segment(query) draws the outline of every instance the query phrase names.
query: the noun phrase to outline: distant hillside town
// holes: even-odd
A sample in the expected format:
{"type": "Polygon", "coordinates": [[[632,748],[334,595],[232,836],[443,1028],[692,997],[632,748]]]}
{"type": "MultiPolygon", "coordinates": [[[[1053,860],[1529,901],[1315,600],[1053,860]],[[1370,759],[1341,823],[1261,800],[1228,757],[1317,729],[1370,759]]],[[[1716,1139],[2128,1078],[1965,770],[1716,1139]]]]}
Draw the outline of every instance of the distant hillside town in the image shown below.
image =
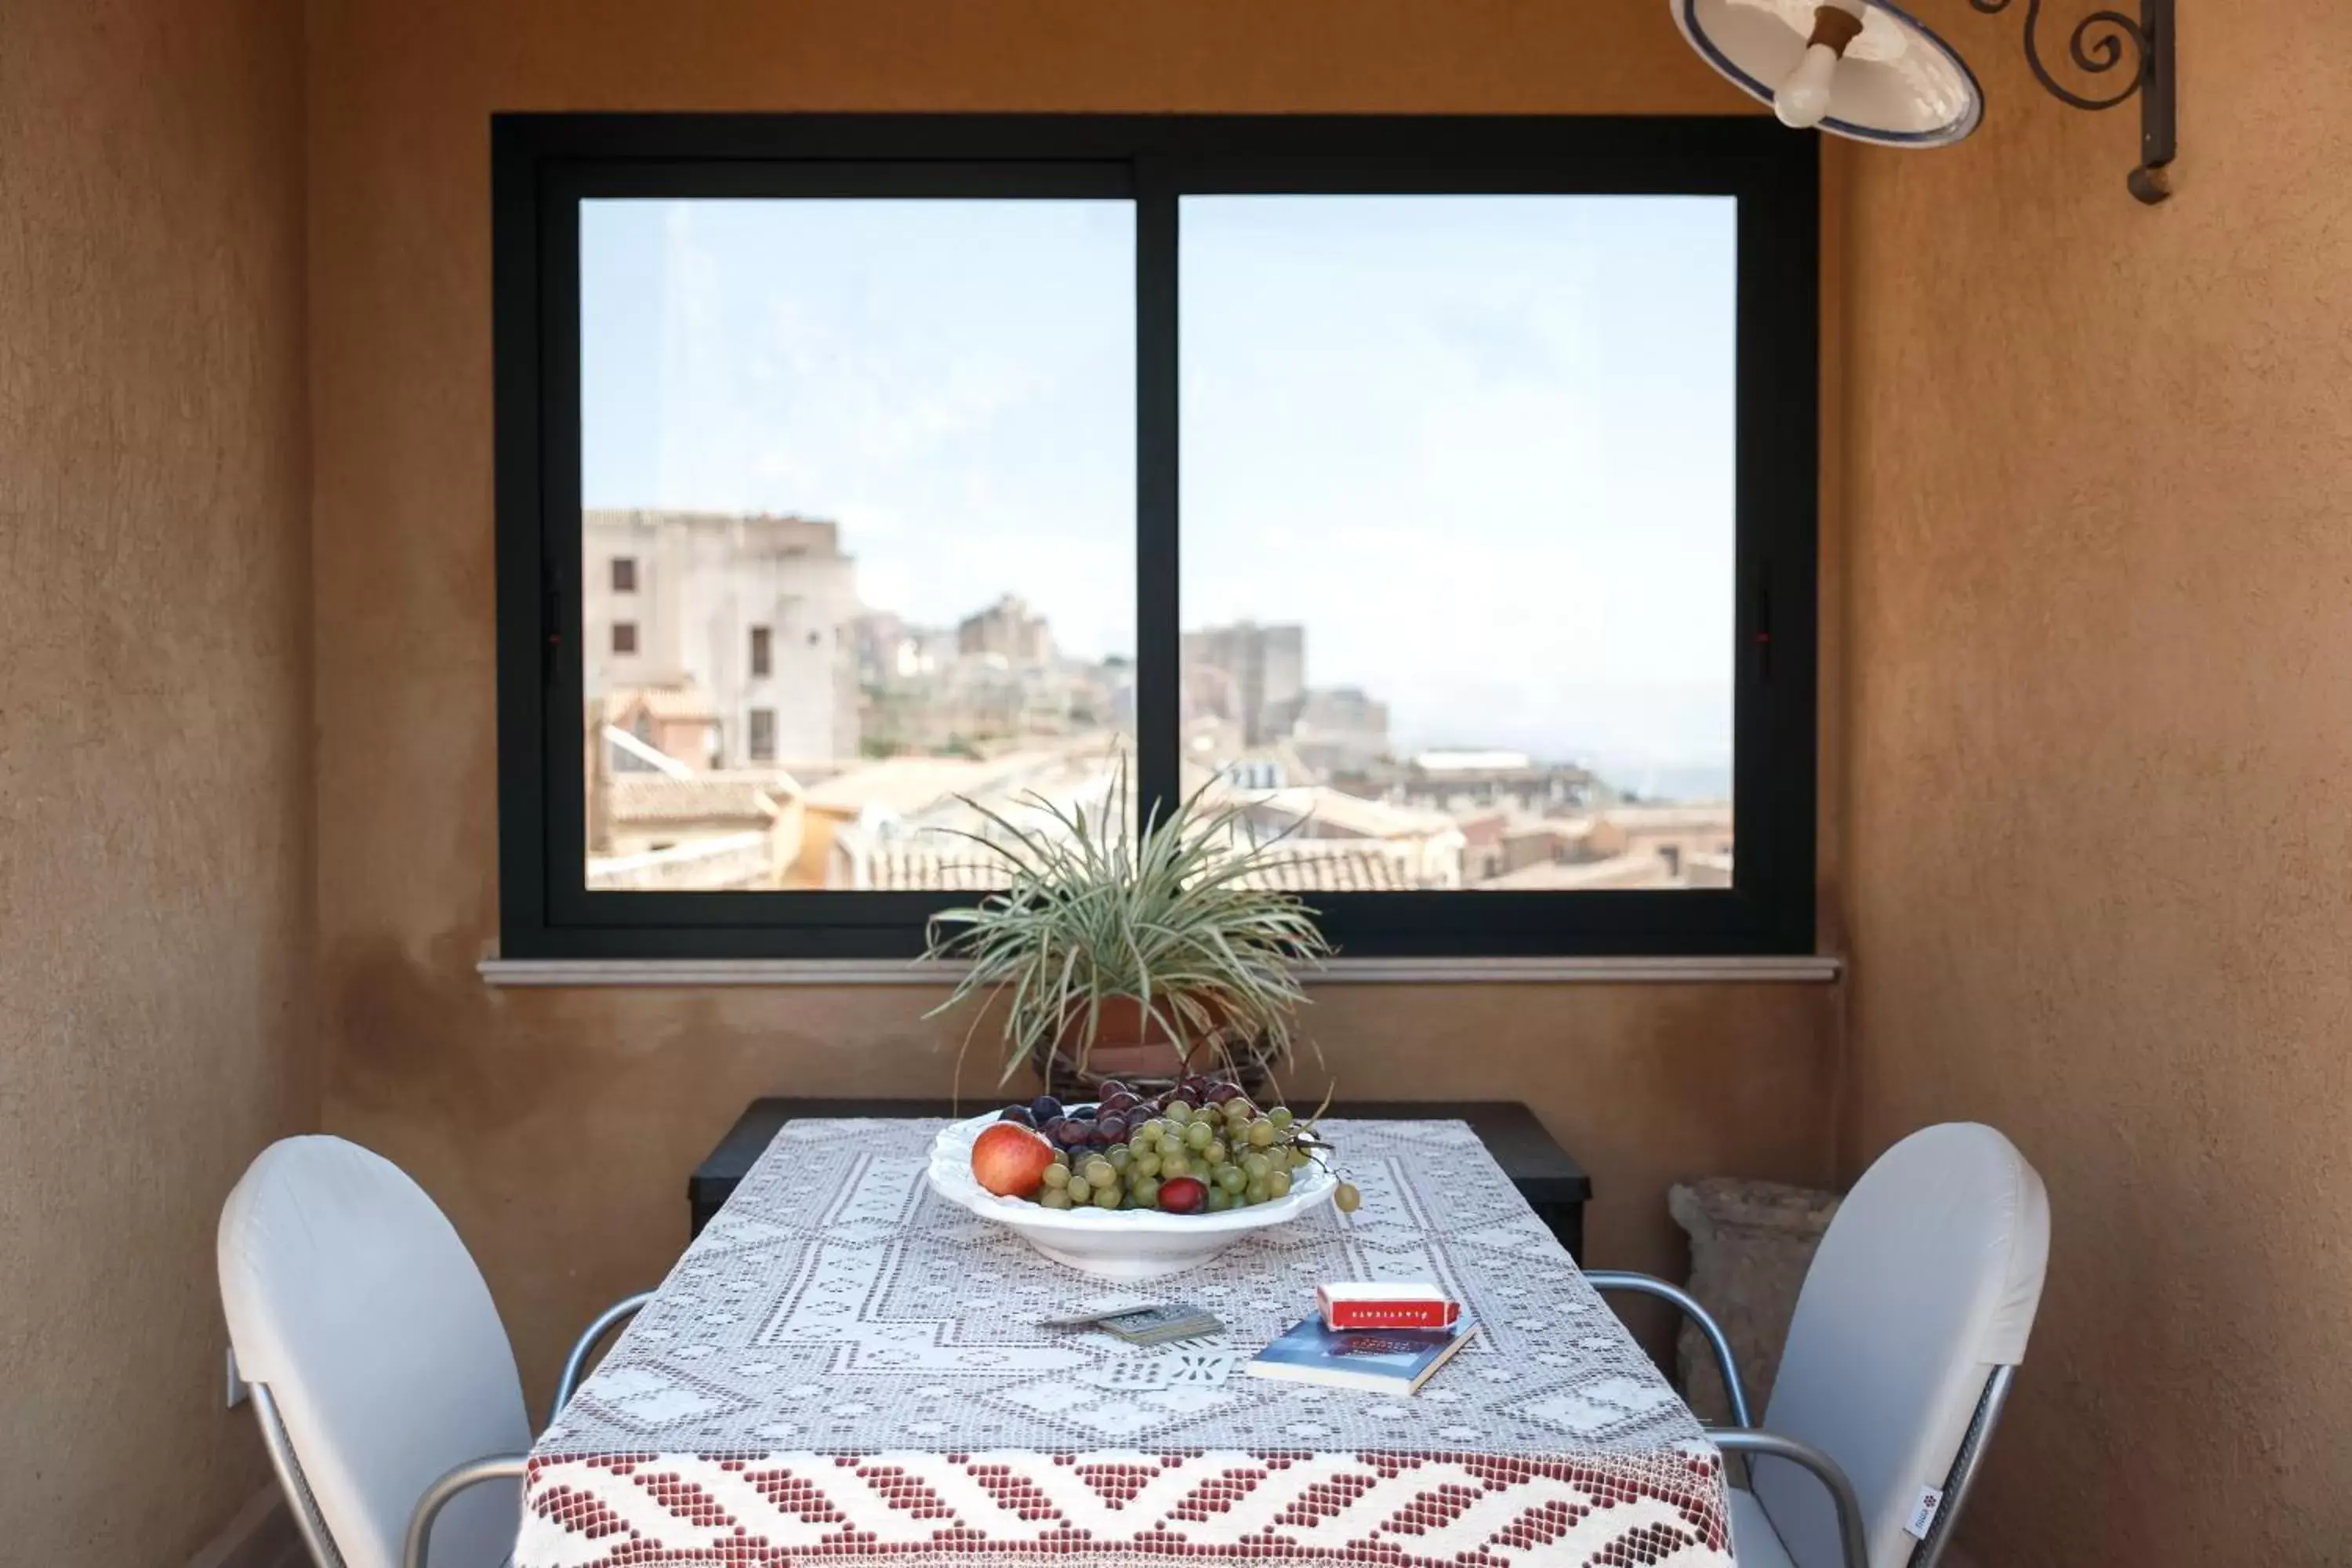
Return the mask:
{"type": "MultiPolygon", "coordinates": [[[[1131,660],[1064,655],[1045,617],[1009,593],[948,626],[922,626],[862,600],[835,522],[799,517],[600,509],[583,513],[587,877],[592,889],[982,889],[1003,884],[1003,862],[982,841],[1001,831],[975,804],[1027,827],[1048,820],[1037,801],[1098,816],[1132,742],[1136,694],[1131,660]]],[[[1730,803],[1637,800],[1582,766],[1501,749],[1396,752],[1386,704],[1359,688],[1312,686],[1303,626],[1245,622],[1184,633],[1181,740],[1185,786],[1243,807],[1236,832],[1278,842],[1263,879],[1294,890],[1637,889],[1729,886],[1732,847],[1730,803]]]]}

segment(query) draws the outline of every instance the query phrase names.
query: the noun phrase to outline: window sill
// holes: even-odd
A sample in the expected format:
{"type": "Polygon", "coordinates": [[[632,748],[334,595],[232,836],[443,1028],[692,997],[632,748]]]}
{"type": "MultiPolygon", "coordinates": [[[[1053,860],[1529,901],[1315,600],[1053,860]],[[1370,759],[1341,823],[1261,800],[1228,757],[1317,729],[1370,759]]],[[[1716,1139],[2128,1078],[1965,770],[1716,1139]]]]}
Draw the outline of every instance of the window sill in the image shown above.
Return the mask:
{"type": "MultiPolygon", "coordinates": [[[[1319,985],[1384,984],[1830,984],[1843,976],[1843,960],[1836,955],[1722,956],[1718,957],[1341,958],[1329,962],[1308,984],[1319,985]]],[[[951,984],[963,972],[961,964],[886,959],[809,960],[539,960],[488,957],[476,966],[484,983],[495,987],[539,988],[859,985],[925,987],[951,984]]]]}

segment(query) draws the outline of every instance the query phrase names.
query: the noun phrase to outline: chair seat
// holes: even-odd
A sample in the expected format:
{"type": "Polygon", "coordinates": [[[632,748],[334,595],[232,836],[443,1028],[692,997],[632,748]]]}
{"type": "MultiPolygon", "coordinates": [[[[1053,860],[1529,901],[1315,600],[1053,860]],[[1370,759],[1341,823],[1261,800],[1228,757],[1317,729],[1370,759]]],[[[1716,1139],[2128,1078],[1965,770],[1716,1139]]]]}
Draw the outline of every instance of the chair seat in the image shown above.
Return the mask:
{"type": "Polygon", "coordinates": [[[1753,1492],[1736,1488],[1730,1489],[1731,1517],[1734,1553],[1737,1568],[1793,1568],[1792,1561],[1772,1523],[1753,1492]]]}

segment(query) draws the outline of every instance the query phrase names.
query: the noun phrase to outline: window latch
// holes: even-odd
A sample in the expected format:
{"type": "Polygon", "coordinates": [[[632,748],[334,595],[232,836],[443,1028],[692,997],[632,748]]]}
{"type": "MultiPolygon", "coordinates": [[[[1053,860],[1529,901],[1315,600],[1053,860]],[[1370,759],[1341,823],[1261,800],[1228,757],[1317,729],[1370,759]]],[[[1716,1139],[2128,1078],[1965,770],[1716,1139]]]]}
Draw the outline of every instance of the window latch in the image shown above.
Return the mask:
{"type": "Polygon", "coordinates": [[[543,634],[542,655],[545,675],[551,679],[557,672],[562,639],[562,603],[556,585],[551,578],[542,582],[541,626],[543,634]]]}

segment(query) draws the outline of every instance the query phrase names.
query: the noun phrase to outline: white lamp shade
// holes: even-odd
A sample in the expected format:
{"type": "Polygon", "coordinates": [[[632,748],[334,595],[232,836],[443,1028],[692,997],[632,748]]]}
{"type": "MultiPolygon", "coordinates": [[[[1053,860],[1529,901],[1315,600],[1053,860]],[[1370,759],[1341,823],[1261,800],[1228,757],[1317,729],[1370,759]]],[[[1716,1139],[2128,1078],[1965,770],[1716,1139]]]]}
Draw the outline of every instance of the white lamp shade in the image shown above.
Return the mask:
{"type": "MultiPolygon", "coordinates": [[[[1964,61],[1936,35],[1899,9],[1880,0],[1845,0],[1838,8],[1861,14],[1861,29],[1836,61],[1820,128],[1855,140],[1896,146],[1937,146],[1959,141],[1974,131],[1982,114],[1982,92],[1964,61]]],[[[1816,0],[1669,0],[1677,26],[1700,56],[1752,97],[1769,104],[1804,61],[1815,20],[1816,0]]]]}

